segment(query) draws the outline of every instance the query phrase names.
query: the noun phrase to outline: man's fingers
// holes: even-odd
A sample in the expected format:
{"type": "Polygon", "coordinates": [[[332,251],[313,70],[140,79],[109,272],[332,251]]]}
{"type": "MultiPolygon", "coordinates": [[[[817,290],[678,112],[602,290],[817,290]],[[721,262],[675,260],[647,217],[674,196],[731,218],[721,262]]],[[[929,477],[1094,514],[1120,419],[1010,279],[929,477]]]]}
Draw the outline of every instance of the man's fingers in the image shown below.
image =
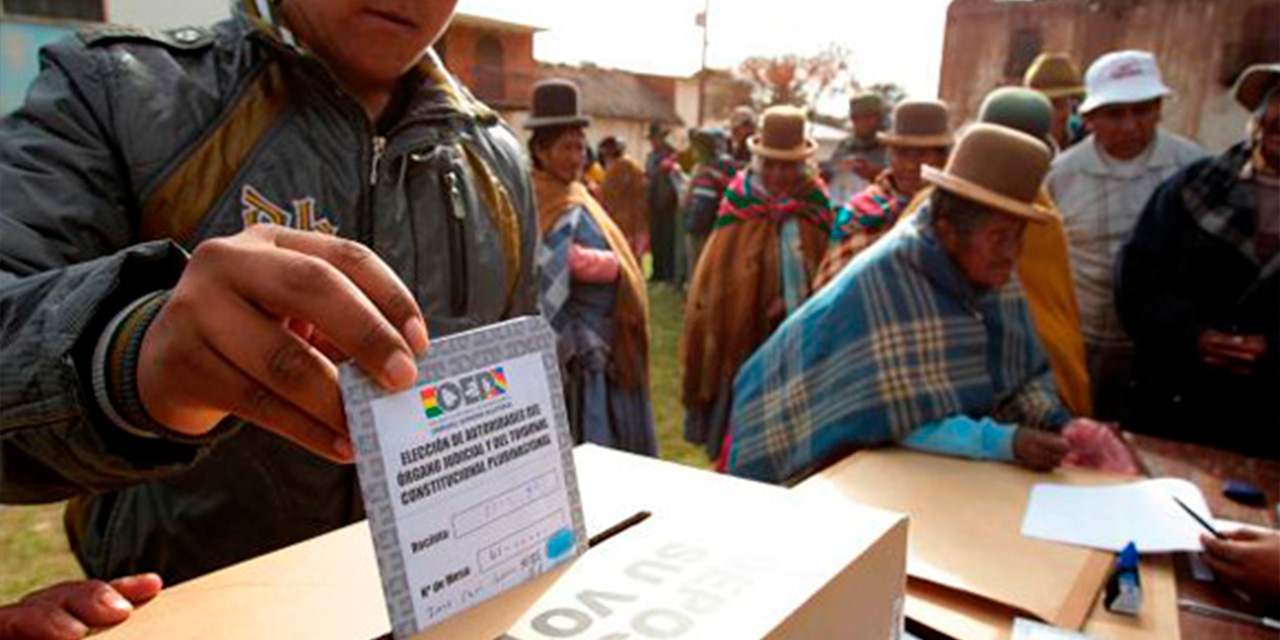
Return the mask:
{"type": "Polygon", "coordinates": [[[200,384],[208,386],[215,402],[222,408],[239,417],[277,434],[320,456],[338,463],[348,463],[353,459],[344,421],[342,431],[334,430],[288,402],[211,350],[209,360],[205,365],[200,384]]]}
{"type": "Polygon", "coordinates": [[[154,598],[163,589],[163,579],[156,573],[145,573],[137,575],[118,578],[108,584],[135,606],[144,604],[154,598]]]}
{"type": "Polygon", "coordinates": [[[337,371],[333,364],[295,332],[286,328],[277,320],[271,319],[241,299],[229,297],[211,302],[203,321],[238,327],[236,332],[204,331],[205,339],[223,357],[263,386],[338,433],[345,429],[345,417],[342,405],[337,371]]]}
{"type": "Polygon", "coordinates": [[[335,344],[322,333],[314,332],[310,340],[311,345],[317,349],[331,361],[336,364],[351,359],[335,344]]]}
{"type": "Polygon", "coordinates": [[[1201,542],[1204,549],[1206,558],[1212,558],[1222,563],[1231,564],[1239,563],[1241,554],[1242,548],[1239,544],[1228,540],[1221,540],[1205,535],[1201,536],[1201,542]]]}
{"type": "Polygon", "coordinates": [[[1237,582],[1241,580],[1246,572],[1241,566],[1221,560],[1221,559],[1208,554],[1203,554],[1202,559],[1207,567],[1218,577],[1229,582],[1237,582]]]}
{"type": "Polygon", "coordinates": [[[1254,541],[1264,539],[1264,536],[1256,530],[1247,527],[1220,532],[1224,537],[1231,540],[1242,541],[1254,541]]]}
{"type": "Polygon", "coordinates": [[[304,253],[283,250],[270,252],[246,251],[237,256],[241,273],[253,275],[235,279],[235,286],[244,297],[278,317],[305,319],[327,336],[368,374],[389,390],[408,388],[417,379],[412,351],[400,332],[346,275],[324,259],[304,253]]]}
{"type": "Polygon", "coordinates": [[[87,626],[61,607],[49,602],[31,602],[12,606],[0,607],[0,637],[5,638],[44,640],[79,640],[85,637],[89,630],[87,626]]]}
{"type": "Polygon", "coordinates": [[[383,314],[399,331],[415,354],[424,353],[428,346],[428,333],[422,314],[412,295],[392,269],[367,247],[356,242],[323,234],[301,232],[284,228],[275,240],[278,246],[320,257],[336,267],[369,297],[383,314]]]}
{"type": "Polygon", "coordinates": [[[28,596],[23,603],[43,603],[64,610],[89,627],[101,627],[115,625],[128,618],[133,609],[132,605],[112,587],[98,580],[79,580],[62,583],[28,596]]]}
{"type": "Polygon", "coordinates": [[[1259,340],[1251,336],[1228,335],[1217,333],[1212,333],[1205,336],[1205,346],[1210,355],[1231,360],[1237,360],[1247,362],[1255,362],[1265,353],[1266,345],[1265,340],[1259,340]]]}
{"type": "Polygon", "coordinates": [[[1217,368],[1229,368],[1232,364],[1232,360],[1218,355],[1205,355],[1201,358],[1206,365],[1217,368]]]}

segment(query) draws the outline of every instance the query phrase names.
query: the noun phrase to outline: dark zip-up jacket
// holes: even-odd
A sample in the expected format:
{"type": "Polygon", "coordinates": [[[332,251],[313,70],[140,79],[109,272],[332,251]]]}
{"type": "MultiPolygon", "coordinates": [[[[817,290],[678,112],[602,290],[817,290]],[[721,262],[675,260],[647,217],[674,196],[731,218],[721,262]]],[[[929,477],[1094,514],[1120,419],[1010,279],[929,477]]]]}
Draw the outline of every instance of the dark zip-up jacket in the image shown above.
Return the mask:
{"type": "Polygon", "coordinates": [[[1261,257],[1252,242],[1261,212],[1251,187],[1239,177],[1252,149],[1241,144],[1220,156],[1196,162],[1171,177],[1153,194],[1123,252],[1118,270],[1116,300],[1118,313],[1136,347],[1131,386],[1121,425],[1130,430],[1242,451],[1253,456],[1280,459],[1280,332],[1280,255],[1261,257]],[[1265,336],[1268,350],[1249,375],[1238,375],[1204,364],[1198,349],[1198,336],[1205,330],[1265,336]]]}

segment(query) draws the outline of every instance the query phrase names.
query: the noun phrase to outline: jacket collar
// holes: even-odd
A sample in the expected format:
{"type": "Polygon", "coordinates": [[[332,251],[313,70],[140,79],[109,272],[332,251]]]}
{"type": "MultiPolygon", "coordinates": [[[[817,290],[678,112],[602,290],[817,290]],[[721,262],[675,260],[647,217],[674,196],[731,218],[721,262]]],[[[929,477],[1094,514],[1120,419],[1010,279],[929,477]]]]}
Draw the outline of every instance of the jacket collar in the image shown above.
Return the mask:
{"type": "Polygon", "coordinates": [[[1150,148],[1137,158],[1127,161],[1121,161],[1106,157],[1092,134],[1080,143],[1084,147],[1085,159],[1082,170],[1087,173],[1097,176],[1123,178],[1131,178],[1153,171],[1160,171],[1178,166],[1177,151],[1170,136],[1162,129],[1157,129],[1155,138],[1150,148]]]}
{"type": "Polygon", "coordinates": [[[240,0],[235,7],[236,12],[244,16],[254,29],[268,36],[273,40],[286,47],[299,51],[303,51],[291,31],[280,20],[277,10],[278,0],[240,0]]]}

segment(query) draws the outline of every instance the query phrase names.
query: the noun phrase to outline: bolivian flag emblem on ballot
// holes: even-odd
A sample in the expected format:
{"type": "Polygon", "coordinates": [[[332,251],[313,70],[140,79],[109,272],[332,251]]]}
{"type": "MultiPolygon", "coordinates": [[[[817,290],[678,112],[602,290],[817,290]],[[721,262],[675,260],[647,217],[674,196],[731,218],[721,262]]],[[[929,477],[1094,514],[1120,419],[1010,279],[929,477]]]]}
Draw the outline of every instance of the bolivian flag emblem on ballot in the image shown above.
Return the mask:
{"type": "Polygon", "coordinates": [[[454,380],[423,386],[420,396],[424,412],[428,419],[435,419],[463,405],[474,405],[490,399],[506,396],[508,392],[508,384],[503,367],[497,367],[491,370],[483,371],[454,380]]]}
{"type": "Polygon", "coordinates": [[[428,419],[432,419],[440,417],[444,412],[443,408],[440,406],[437,395],[437,390],[435,386],[429,385],[424,387],[421,393],[421,398],[424,411],[428,419]]]}

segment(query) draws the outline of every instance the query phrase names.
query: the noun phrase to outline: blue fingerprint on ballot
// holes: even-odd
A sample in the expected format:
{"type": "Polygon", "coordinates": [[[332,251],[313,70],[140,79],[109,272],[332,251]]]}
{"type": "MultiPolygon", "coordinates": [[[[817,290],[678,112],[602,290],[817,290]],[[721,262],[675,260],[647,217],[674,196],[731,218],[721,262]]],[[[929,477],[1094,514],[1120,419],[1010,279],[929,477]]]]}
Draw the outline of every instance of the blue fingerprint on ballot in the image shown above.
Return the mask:
{"type": "Polygon", "coordinates": [[[547,540],[546,552],[549,561],[555,561],[570,553],[574,547],[575,536],[572,530],[566,527],[559,530],[551,535],[547,540]]]}

